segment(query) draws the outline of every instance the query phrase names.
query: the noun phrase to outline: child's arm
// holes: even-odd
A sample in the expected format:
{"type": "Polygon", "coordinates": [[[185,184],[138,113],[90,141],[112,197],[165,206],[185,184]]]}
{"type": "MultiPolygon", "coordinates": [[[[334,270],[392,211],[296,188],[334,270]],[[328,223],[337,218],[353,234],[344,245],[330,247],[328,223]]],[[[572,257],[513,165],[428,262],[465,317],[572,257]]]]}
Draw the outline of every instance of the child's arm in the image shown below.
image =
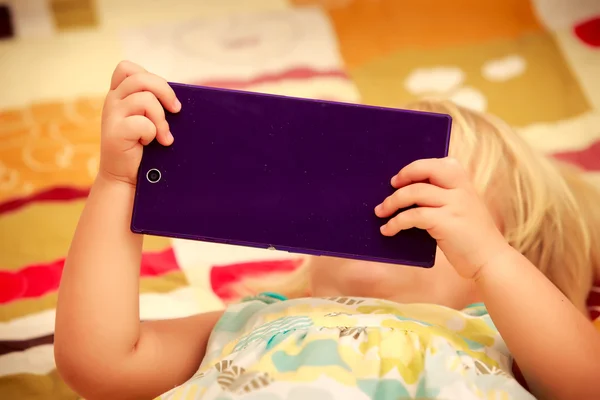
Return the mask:
{"type": "Polygon", "coordinates": [[[494,322],[515,358],[533,393],[541,399],[591,399],[600,398],[600,334],[584,316],[543,274],[522,255],[509,247],[504,251],[497,254],[480,270],[476,282],[488,310],[494,322]]]}
{"type": "Polygon", "coordinates": [[[99,175],[93,187],[78,226],[67,260],[60,288],[56,322],[55,353],[58,370],[67,383],[87,399],[152,398],[185,381],[196,371],[203,356],[209,334],[219,315],[215,313],[201,315],[169,321],[139,322],[139,270],[141,255],[142,236],[131,233],[129,226],[134,189],[130,184],[111,180],[99,175]]]}
{"type": "MultiPolygon", "coordinates": [[[[435,239],[448,260],[462,277],[475,280],[493,320],[507,344],[534,393],[542,398],[563,399],[600,399],[600,335],[573,304],[534,266],[506,242],[487,208],[474,190],[466,173],[455,159],[430,159],[416,161],[402,170],[392,180],[392,185],[398,190],[374,210],[379,217],[389,217],[399,210],[415,204],[419,206],[402,212],[382,227],[382,234],[392,236],[402,230],[415,227],[427,230],[435,239]]],[[[564,260],[567,268],[568,260],[564,260]]]]}
{"type": "Polygon", "coordinates": [[[141,155],[141,143],[148,143],[155,138],[165,146],[171,142],[162,108],[157,98],[170,110],[177,111],[174,93],[164,80],[148,73],[132,63],[121,63],[115,72],[103,113],[101,167],[79,222],[67,259],[60,287],[56,321],[55,356],[58,370],[67,383],[87,399],[152,398],[185,381],[195,372],[203,358],[208,337],[220,313],[212,313],[174,320],[139,323],[139,274],[143,236],[134,234],[129,229],[135,188],[135,178],[141,155]]]}

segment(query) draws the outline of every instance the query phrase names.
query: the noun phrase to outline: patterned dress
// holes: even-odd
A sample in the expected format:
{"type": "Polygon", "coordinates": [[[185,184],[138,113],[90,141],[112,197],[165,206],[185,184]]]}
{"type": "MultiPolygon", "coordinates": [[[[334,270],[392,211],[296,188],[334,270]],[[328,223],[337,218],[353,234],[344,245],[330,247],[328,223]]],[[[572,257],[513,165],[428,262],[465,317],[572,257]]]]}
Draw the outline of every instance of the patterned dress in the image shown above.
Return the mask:
{"type": "Polygon", "coordinates": [[[366,399],[387,400],[410,399],[488,399],[492,400],[535,399],[513,377],[511,371],[512,358],[483,304],[474,304],[461,311],[430,304],[403,304],[375,299],[342,297],[287,300],[271,292],[243,301],[229,308],[216,325],[209,341],[206,355],[198,371],[188,382],[162,395],[161,399],[179,400],[186,399],[303,400],[366,399]]]}

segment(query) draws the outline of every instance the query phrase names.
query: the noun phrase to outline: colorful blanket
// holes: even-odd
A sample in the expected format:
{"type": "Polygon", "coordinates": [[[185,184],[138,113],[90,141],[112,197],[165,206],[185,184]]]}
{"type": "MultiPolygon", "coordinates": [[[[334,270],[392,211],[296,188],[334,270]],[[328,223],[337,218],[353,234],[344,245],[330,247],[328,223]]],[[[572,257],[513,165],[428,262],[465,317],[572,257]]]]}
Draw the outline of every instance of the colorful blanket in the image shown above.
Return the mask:
{"type": "MultiPolygon", "coordinates": [[[[227,0],[183,1],[172,7],[163,2],[96,0],[31,0],[0,3],[0,124],[0,399],[66,399],[77,398],[56,375],[52,349],[56,292],[68,246],[98,164],[100,111],[113,67],[123,58],[132,59],[169,80],[306,97],[393,106],[430,94],[442,95],[468,107],[493,112],[517,127],[527,140],[542,151],[586,168],[589,178],[600,183],[600,4],[594,0],[412,1],[380,0],[227,0]]],[[[292,271],[300,261],[283,253],[148,237],[145,242],[140,293],[142,319],[169,318],[222,308],[223,301],[233,300],[226,286],[246,275],[292,271]]],[[[600,288],[590,295],[590,310],[594,319],[600,312],[600,288]]]]}

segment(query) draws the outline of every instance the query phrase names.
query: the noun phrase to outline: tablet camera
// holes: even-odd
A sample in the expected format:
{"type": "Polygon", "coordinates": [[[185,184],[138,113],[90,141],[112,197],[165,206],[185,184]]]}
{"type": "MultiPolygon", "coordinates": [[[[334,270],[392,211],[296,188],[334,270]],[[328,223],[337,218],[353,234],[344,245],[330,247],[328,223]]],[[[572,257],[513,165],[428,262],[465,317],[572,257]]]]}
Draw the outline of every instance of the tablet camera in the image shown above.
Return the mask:
{"type": "Polygon", "coordinates": [[[147,179],[150,183],[155,183],[159,182],[161,178],[161,174],[159,170],[155,169],[150,169],[147,173],[146,175],[147,179]]]}

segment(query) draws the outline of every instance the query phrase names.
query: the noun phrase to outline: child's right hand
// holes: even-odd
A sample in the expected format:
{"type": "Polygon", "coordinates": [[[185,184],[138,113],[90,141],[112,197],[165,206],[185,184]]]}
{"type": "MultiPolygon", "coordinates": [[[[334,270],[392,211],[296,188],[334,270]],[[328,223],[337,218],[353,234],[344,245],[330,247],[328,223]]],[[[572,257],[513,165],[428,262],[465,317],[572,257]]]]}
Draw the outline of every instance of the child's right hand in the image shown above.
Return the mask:
{"type": "Polygon", "coordinates": [[[120,181],[135,185],[142,154],[142,146],[151,143],[155,138],[161,145],[168,146],[172,144],[173,138],[166,120],[164,108],[173,113],[179,112],[181,105],[174,92],[165,79],[150,73],[138,65],[124,60],[116,68],[112,76],[110,90],[105,100],[102,115],[101,142],[101,157],[99,174],[106,178],[120,181]]]}

